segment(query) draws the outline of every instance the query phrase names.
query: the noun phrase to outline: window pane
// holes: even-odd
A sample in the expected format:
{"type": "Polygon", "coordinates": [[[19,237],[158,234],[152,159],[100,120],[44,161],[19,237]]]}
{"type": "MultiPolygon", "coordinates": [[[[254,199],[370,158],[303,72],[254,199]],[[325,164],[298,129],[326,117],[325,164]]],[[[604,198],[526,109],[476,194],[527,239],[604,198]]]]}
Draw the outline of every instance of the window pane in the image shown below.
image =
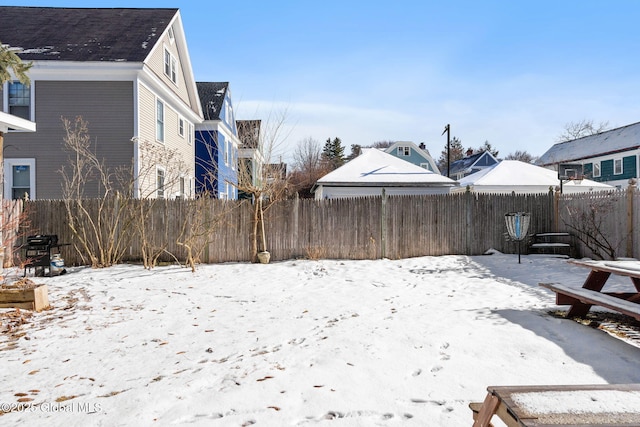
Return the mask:
{"type": "Polygon", "coordinates": [[[161,101],[157,101],[157,123],[156,136],[157,140],[162,141],[164,141],[164,105],[161,101]]]}
{"type": "Polygon", "coordinates": [[[15,165],[12,167],[13,183],[13,187],[30,187],[30,165],[15,165]]]}
{"type": "Polygon", "coordinates": [[[27,86],[19,82],[10,82],[8,86],[8,95],[9,113],[16,116],[29,120],[30,120],[30,88],[27,86]]]}

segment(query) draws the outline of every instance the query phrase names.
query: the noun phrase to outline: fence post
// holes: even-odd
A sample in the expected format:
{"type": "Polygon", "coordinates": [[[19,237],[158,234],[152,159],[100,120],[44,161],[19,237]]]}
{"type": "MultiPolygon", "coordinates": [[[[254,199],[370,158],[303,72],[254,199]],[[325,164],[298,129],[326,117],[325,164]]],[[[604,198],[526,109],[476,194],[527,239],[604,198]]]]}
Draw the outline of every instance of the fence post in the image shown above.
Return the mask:
{"type": "Polygon", "coordinates": [[[636,188],[636,181],[633,179],[631,179],[627,188],[627,246],[626,244],[627,257],[633,257],[634,255],[634,212],[634,196],[636,188]]]}
{"type": "Polygon", "coordinates": [[[473,211],[472,194],[469,186],[467,186],[465,194],[466,215],[465,222],[465,228],[466,232],[465,241],[465,251],[468,256],[472,255],[472,251],[471,244],[472,240],[473,218],[473,211]]]}
{"type": "Polygon", "coordinates": [[[548,191],[553,192],[553,229],[556,233],[560,231],[560,191],[554,191],[551,189],[548,191]]]}
{"type": "Polygon", "coordinates": [[[298,254],[302,252],[297,246],[299,242],[298,236],[299,234],[299,206],[300,200],[299,195],[297,191],[294,199],[293,216],[293,238],[292,242],[296,242],[291,246],[295,245],[295,249],[294,247],[289,248],[290,250],[289,254],[298,254]]]}
{"type": "Polygon", "coordinates": [[[387,229],[386,222],[386,208],[387,198],[385,189],[383,187],[382,191],[381,202],[381,258],[386,258],[386,233],[387,229]]]}

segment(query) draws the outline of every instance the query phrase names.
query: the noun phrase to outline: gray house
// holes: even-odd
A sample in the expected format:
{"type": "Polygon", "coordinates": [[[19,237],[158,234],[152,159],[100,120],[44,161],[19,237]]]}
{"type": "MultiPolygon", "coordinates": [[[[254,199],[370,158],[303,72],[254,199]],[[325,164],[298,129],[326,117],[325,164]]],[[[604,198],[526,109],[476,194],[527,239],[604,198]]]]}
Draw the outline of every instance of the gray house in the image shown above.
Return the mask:
{"type": "MultiPolygon", "coordinates": [[[[69,153],[64,150],[62,117],[72,120],[79,116],[87,121],[93,147],[98,157],[109,167],[133,167],[134,197],[164,197],[191,196],[194,192],[194,126],[203,118],[180,15],[178,9],[17,7],[0,6],[0,41],[16,50],[23,61],[32,61],[34,65],[29,73],[31,85],[25,86],[16,81],[6,83],[0,90],[0,110],[38,123],[35,134],[11,129],[4,137],[5,198],[28,196],[33,199],[62,198],[61,168],[69,163],[69,153]],[[181,169],[169,171],[159,156],[143,155],[141,146],[151,151],[170,150],[176,152],[181,162],[181,169]],[[19,171],[20,179],[16,182],[15,177],[19,171]]],[[[101,190],[96,186],[88,190],[87,196],[97,196],[101,190]]]]}
{"type": "Polygon", "coordinates": [[[601,182],[621,188],[626,188],[630,179],[639,177],[638,172],[640,168],[640,122],[592,135],[555,144],[538,159],[538,165],[555,170],[561,169],[561,175],[579,174],[594,181],[601,182]]]}

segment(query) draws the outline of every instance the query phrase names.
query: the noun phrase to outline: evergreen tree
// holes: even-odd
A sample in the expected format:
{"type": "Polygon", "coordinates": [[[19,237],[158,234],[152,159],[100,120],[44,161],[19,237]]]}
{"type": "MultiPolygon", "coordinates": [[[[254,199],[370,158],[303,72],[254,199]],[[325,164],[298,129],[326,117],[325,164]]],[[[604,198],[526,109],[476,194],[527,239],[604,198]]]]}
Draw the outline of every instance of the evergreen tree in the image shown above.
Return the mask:
{"type": "Polygon", "coordinates": [[[3,45],[0,41],[0,84],[11,80],[12,77],[9,71],[11,69],[20,82],[26,85],[30,84],[30,80],[27,73],[32,66],[32,63],[24,63],[15,52],[6,45],[3,45]]]}
{"type": "MultiPolygon", "coordinates": [[[[457,137],[453,136],[450,142],[450,162],[452,163],[465,157],[465,151],[461,141],[457,137]]],[[[440,157],[437,162],[438,169],[441,171],[441,174],[446,176],[447,172],[447,146],[446,143],[440,157]]]]}
{"type": "Polygon", "coordinates": [[[496,158],[498,158],[499,151],[497,149],[493,149],[492,145],[490,144],[488,140],[485,140],[484,144],[475,151],[476,152],[489,152],[496,158]]]}
{"type": "Polygon", "coordinates": [[[351,152],[349,156],[347,156],[346,160],[348,161],[353,159],[358,156],[362,153],[362,149],[361,145],[357,144],[352,144],[351,147],[351,152]]]}
{"type": "Polygon", "coordinates": [[[322,154],[323,163],[324,163],[332,170],[336,169],[344,164],[345,158],[344,152],[344,148],[340,139],[336,137],[332,140],[328,138],[324,146],[322,154]]]}

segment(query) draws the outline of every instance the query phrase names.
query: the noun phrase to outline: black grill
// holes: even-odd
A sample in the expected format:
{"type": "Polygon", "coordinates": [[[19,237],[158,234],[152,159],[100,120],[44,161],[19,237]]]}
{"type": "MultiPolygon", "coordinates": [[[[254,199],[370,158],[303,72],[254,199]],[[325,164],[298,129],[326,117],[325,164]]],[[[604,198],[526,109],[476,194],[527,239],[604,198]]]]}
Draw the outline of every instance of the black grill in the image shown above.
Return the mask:
{"type": "Polygon", "coordinates": [[[28,236],[26,245],[23,246],[25,250],[25,276],[27,268],[36,268],[35,272],[37,276],[43,276],[46,267],[48,270],[49,276],[52,276],[51,259],[54,254],[59,254],[59,249],[62,245],[58,243],[58,235],[37,235],[33,236],[28,236]]]}

